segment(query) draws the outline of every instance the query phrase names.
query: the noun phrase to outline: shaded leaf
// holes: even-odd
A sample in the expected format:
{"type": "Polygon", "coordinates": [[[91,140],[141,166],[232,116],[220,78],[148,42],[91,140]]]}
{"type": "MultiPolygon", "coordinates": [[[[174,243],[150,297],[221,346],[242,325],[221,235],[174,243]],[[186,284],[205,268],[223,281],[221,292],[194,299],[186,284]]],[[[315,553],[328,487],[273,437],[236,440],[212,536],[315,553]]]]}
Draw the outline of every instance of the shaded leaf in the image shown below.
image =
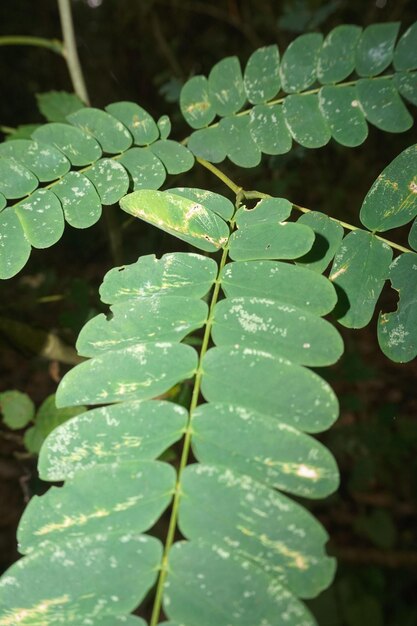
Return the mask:
{"type": "Polygon", "coordinates": [[[392,79],[393,83],[398,90],[401,95],[407,100],[413,104],[417,106],[417,77],[415,73],[403,72],[399,72],[394,75],[392,79]]]}
{"type": "Polygon", "coordinates": [[[405,224],[412,220],[417,214],[417,174],[415,165],[417,153],[417,144],[406,149],[389,164],[378,177],[367,194],[361,207],[360,216],[361,221],[368,229],[376,231],[385,231],[405,224]]]}
{"type": "Polygon", "coordinates": [[[108,113],[100,109],[88,107],[79,110],[66,117],[68,121],[94,137],[100,143],[103,152],[112,154],[125,151],[132,143],[132,136],[125,126],[119,120],[108,113]]]}
{"type": "Polygon", "coordinates": [[[331,137],[329,128],[320,110],[318,96],[317,94],[309,94],[307,95],[293,95],[286,98],[283,104],[283,114],[287,125],[293,138],[301,145],[308,148],[316,148],[321,147],[327,144],[331,137]]]}
{"type": "Polygon", "coordinates": [[[26,263],[30,255],[31,246],[26,238],[20,221],[15,211],[9,207],[0,212],[0,279],[6,279],[11,277],[18,273],[26,263]]]}
{"type": "Polygon", "coordinates": [[[186,147],[175,141],[169,140],[159,140],[152,144],[151,149],[153,153],[157,156],[164,165],[169,174],[177,174],[185,172],[192,168],[194,162],[194,158],[191,152],[186,147]]]}
{"type": "Polygon", "coordinates": [[[61,202],[66,221],[75,228],[86,228],[96,223],[101,215],[101,203],[100,198],[94,186],[86,176],[75,171],[71,171],[62,178],[54,187],[54,192],[61,202]]]}
{"type": "Polygon", "coordinates": [[[319,93],[319,104],[320,110],[330,129],[333,138],[339,143],[345,146],[354,147],[362,144],[368,136],[368,126],[358,98],[357,91],[355,86],[328,86],[322,88],[319,93]]]}
{"type": "Polygon", "coordinates": [[[33,139],[40,143],[51,144],[63,152],[64,154],[74,166],[83,166],[94,162],[101,156],[102,152],[101,147],[93,137],[87,133],[76,127],[68,124],[58,123],[51,123],[41,126],[32,133],[33,139]]]}
{"type": "Polygon", "coordinates": [[[359,76],[374,76],[380,73],[389,66],[393,58],[394,46],[399,30],[400,22],[387,22],[385,23],[371,24],[364,29],[358,44],[356,51],[356,71],[359,76]]]}
{"type": "Polygon", "coordinates": [[[171,130],[171,122],[169,116],[165,115],[163,115],[158,119],[157,124],[160,134],[160,138],[163,140],[167,139],[170,134],[171,130]]]}
{"type": "Polygon", "coordinates": [[[251,109],[249,116],[249,129],[252,137],[260,150],[266,154],[275,155],[287,153],[291,149],[292,143],[291,135],[285,122],[282,110],[282,105],[278,104],[274,105],[257,105],[251,109]]]}
{"type": "Polygon", "coordinates": [[[280,87],[281,81],[279,73],[279,64],[280,60],[278,47],[274,45],[262,47],[254,51],[247,62],[244,74],[244,86],[248,101],[254,104],[263,103],[273,98],[278,92],[280,87]]]}
{"type": "Polygon", "coordinates": [[[232,115],[241,109],[245,102],[246,98],[239,59],[236,57],[227,57],[213,66],[208,77],[209,91],[209,98],[212,105],[217,114],[221,116],[232,115]]]}
{"type": "Polygon", "coordinates": [[[133,187],[135,190],[144,188],[155,189],[159,189],[165,181],[166,175],[166,171],[160,160],[147,148],[129,148],[121,157],[119,161],[126,169],[129,173],[133,182],[133,187]]]}
{"type": "Polygon", "coordinates": [[[340,248],[334,259],[329,279],[339,288],[341,294],[336,312],[339,323],[347,327],[354,328],[361,328],[367,325],[371,319],[377,301],[388,274],[388,269],[392,259],[392,249],[387,245],[368,232],[357,230],[348,234],[343,240],[340,248]]]}
{"type": "Polygon", "coordinates": [[[338,82],[348,77],[353,71],[355,67],[355,50],[362,31],[360,27],[352,25],[338,25],[327,36],[324,41],[318,57],[317,70],[317,76],[321,83],[325,84],[338,82]]]}
{"type": "Polygon", "coordinates": [[[23,228],[24,233],[27,239],[34,248],[46,248],[57,242],[61,237],[64,231],[65,225],[63,210],[59,199],[53,192],[47,189],[38,189],[26,199],[13,206],[23,228]]]}
{"type": "Polygon", "coordinates": [[[35,414],[35,407],[33,402],[28,395],[17,390],[10,390],[0,393],[0,412],[2,415],[3,422],[11,429],[16,430],[23,428],[32,420],[35,414]]]}
{"type": "Polygon", "coordinates": [[[384,354],[393,361],[403,363],[412,360],[417,354],[417,283],[416,279],[417,265],[417,255],[412,253],[405,253],[396,258],[390,266],[389,277],[393,288],[399,292],[399,303],[396,311],[389,313],[381,313],[378,322],[378,338],[379,344],[384,354]]]}
{"type": "Polygon", "coordinates": [[[404,104],[394,84],[389,80],[380,81],[363,79],[358,81],[356,87],[359,101],[367,119],[371,123],[382,130],[390,132],[403,132],[409,129],[413,124],[413,119],[404,104]]]}
{"type": "Polygon", "coordinates": [[[315,240],[311,249],[305,256],[297,260],[297,263],[305,266],[314,271],[321,273],[325,270],[339,248],[344,232],[342,227],[338,222],[319,212],[311,211],[302,215],[298,220],[298,222],[309,226],[314,232],[316,236],[315,240]]]}
{"type": "Polygon", "coordinates": [[[394,54],[393,64],[396,71],[417,69],[417,61],[415,51],[417,47],[417,22],[414,22],[401,37],[397,44],[394,54]]]}
{"type": "Polygon", "coordinates": [[[250,121],[248,116],[242,117],[235,117],[222,118],[219,124],[219,133],[222,137],[222,143],[225,147],[227,156],[232,162],[241,167],[254,167],[260,163],[261,159],[261,153],[259,148],[252,138],[249,125],[250,121]]]}
{"type": "Polygon", "coordinates": [[[144,145],[148,145],[155,141],[159,136],[159,131],[157,125],[150,114],[137,104],[132,102],[124,101],[110,104],[106,107],[106,111],[111,115],[119,120],[130,132],[133,137],[135,144],[140,146],[144,145]]]}
{"type": "Polygon", "coordinates": [[[196,157],[201,157],[213,163],[218,163],[223,161],[227,155],[227,147],[223,139],[223,135],[217,125],[213,127],[205,128],[192,133],[188,141],[187,145],[196,157]]]}
{"type": "Polygon", "coordinates": [[[290,93],[303,91],[313,84],[316,78],[317,64],[324,37],[318,33],[309,33],[300,36],[293,41],[288,47],[284,53],[281,63],[280,72],[282,87],[285,92],[290,93]]]}
{"type": "Polygon", "coordinates": [[[187,81],[181,89],[180,100],[180,105],[181,111],[185,119],[190,126],[195,129],[201,128],[211,123],[216,116],[216,112],[210,99],[209,90],[209,83],[205,76],[200,75],[193,77],[187,81]]]}
{"type": "Polygon", "coordinates": [[[66,116],[86,106],[85,103],[74,93],[70,93],[63,91],[50,91],[48,92],[40,93],[36,94],[37,103],[39,110],[46,119],[50,122],[66,122],[66,116]]]}

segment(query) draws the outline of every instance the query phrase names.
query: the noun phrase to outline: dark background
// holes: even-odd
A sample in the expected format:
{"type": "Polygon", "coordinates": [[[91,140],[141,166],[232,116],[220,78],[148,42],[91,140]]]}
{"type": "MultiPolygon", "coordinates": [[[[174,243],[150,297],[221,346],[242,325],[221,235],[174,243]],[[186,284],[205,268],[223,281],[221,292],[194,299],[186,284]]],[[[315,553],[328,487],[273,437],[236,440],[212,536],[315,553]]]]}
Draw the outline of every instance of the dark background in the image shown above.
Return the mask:
{"type": "MultiPolygon", "coordinates": [[[[417,365],[394,365],[381,354],[377,345],[374,319],[365,330],[342,333],[347,347],[342,363],[322,373],[333,385],[341,401],[341,417],[332,430],[321,438],[336,456],[342,475],[341,491],[324,502],[309,505],[330,532],[329,551],[339,557],[340,564],[334,586],[311,604],[322,626],[415,626],[417,620],[415,592],[417,581],[416,496],[417,402],[415,393],[417,365]]],[[[78,46],[92,105],[100,107],[117,100],[134,100],[157,118],[165,113],[171,116],[174,139],[183,139],[189,132],[178,111],[177,101],[181,84],[193,74],[208,73],[212,65],[227,55],[237,54],[243,65],[256,47],[277,42],[281,51],[300,33],[315,29],[326,33],[341,22],[365,25],[375,22],[401,20],[403,30],[417,18],[416,1],[361,0],[320,2],[311,1],[233,0],[215,2],[171,0],[74,0],[73,7],[78,46]]],[[[61,242],[50,250],[34,251],[28,264],[15,278],[0,284],[0,319],[11,319],[47,332],[54,331],[71,346],[84,322],[101,308],[96,291],[105,272],[114,265],[105,231],[101,223],[84,232],[68,228],[61,242]]],[[[388,135],[371,127],[366,143],[350,150],[331,141],[327,147],[312,151],[296,146],[288,155],[264,158],[260,167],[242,171],[226,161],[221,167],[238,184],[288,198],[294,202],[355,224],[363,198],[378,173],[401,151],[416,141],[416,129],[400,135],[388,135]]],[[[73,90],[63,58],[39,47],[0,47],[0,128],[43,121],[36,107],[35,94],[52,90],[73,90]]],[[[20,435],[0,425],[0,567],[3,571],[16,557],[15,528],[28,497],[45,489],[36,476],[36,460],[25,456],[20,435]]],[[[30,344],[3,327],[0,331],[0,390],[17,389],[28,393],[38,405],[54,390],[66,366],[37,357],[30,344]]],[[[0,35],[24,34],[59,39],[61,35],[57,6],[52,0],[3,0],[0,4],[0,35]]],[[[141,224],[129,223],[118,211],[115,215],[123,230],[124,263],[152,251],[158,254],[174,249],[173,239],[141,224]]],[[[193,172],[175,178],[175,185],[201,186],[228,194],[215,178],[197,166],[193,172]]],[[[394,310],[397,297],[387,287],[377,309],[394,310]]],[[[406,232],[397,231],[395,240],[406,245],[406,232]]]]}

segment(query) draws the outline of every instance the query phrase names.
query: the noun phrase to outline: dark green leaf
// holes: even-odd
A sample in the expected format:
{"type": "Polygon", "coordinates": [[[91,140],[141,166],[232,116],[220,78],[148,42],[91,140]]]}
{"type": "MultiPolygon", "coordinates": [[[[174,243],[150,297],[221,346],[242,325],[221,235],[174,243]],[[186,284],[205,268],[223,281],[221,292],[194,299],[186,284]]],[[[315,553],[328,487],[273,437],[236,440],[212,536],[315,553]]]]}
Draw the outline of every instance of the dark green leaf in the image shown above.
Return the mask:
{"type": "Polygon", "coordinates": [[[207,293],[212,286],[217,274],[217,265],[213,259],[196,254],[188,253],[169,253],[158,259],[153,255],[143,256],[135,263],[110,270],[106,275],[100,289],[100,295],[103,302],[111,304],[133,299],[139,297],[173,295],[201,298],[207,293]]]}
{"type": "Polygon", "coordinates": [[[22,164],[34,174],[42,182],[48,182],[56,179],[62,176],[70,170],[71,165],[67,158],[58,150],[52,146],[39,144],[33,141],[22,139],[17,139],[0,144],[0,155],[7,157],[11,157],[22,164]]]}
{"type": "Polygon", "coordinates": [[[360,145],[364,142],[368,134],[368,126],[366,122],[364,114],[359,103],[357,91],[355,86],[326,86],[321,89],[319,93],[319,104],[321,112],[329,127],[333,138],[339,143],[346,146],[353,147],[360,145]]]}
{"type": "Polygon", "coordinates": [[[165,181],[166,175],[166,170],[161,162],[152,152],[149,148],[131,148],[123,154],[119,161],[127,170],[131,176],[133,181],[133,187],[135,190],[144,188],[153,189],[159,189],[165,181]]]}
{"type": "Polygon", "coordinates": [[[281,81],[279,73],[279,64],[280,60],[278,47],[274,45],[259,48],[251,55],[247,63],[244,74],[244,83],[247,99],[253,104],[259,104],[267,101],[273,98],[278,92],[280,87],[281,81]]]}
{"type": "Polygon", "coordinates": [[[165,115],[163,115],[158,119],[157,124],[160,133],[160,137],[163,141],[169,137],[171,130],[171,122],[169,116],[165,115]]]}
{"type": "Polygon", "coordinates": [[[292,95],[287,97],[283,104],[283,113],[287,125],[293,138],[301,145],[308,148],[316,148],[321,147],[327,144],[331,137],[330,130],[320,110],[318,96],[317,94],[309,94],[307,95],[292,95]]]}
{"type": "Polygon", "coordinates": [[[394,54],[394,59],[393,61],[394,67],[397,71],[417,69],[417,60],[415,52],[417,48],[417,22],[414,22],[401,37],[397,44],[394,54]]]}
{"type": "Polygon", "coordinates": [[[393,58],[394,46],[399,30],[400,22],[388,22],[384,23],[372,24],[366,27],[363,32],[356,50],[356,71],[359,76],[374,76],[380,73],[389,66],[393,58]]]}
{"type": "Polygon", "coordinates": [[[102,152],[101,147],[93,137],[87,133],[76,127],[68,124],[56,123],[50,123],[42,126],[35,130],[32,136],[37,142],[42,143],[49,144],[61,150],[74,166],[83,166],[94,162],[101,156],[102,152]]]}
{"type": "Polygon", "coordinates": [[[51,191],[47,189],[38,189],[29,198],[15,205],[14,209],[19,219],[26,237],[32,246],[36,248],[46,248],[51,246],[59,240],[64,232],[65,224],[63,210],[60,202],[56,195],[51,191]]]}
{"type": "Polygon", "coordinates": [[[68,121],[94,137],[100,143],[103,152],[113,154],[125,151],[132,143],[132,136],[125,126],[115,117],[106,112],[96,108],[83,108],[67,116],[68,121]]]}
{"type": "Polygon", "coordinates": [[[278,104],[274,105],[257,105],[251,109],[249,117],[249,129],[252,137],[260,150],[266,154],[275,155],[287,153],[291,149],[292,143],[292,139],[284,118],[282,111],[282,105],[278,104]]]}
{"type": "Polygon", "coordinates": [[[299,92],[304,90],[311,86],[315,81],[317,76],[316,71],[319,56],[323,41],[323,36],[318,33],[310,33],[299,36],[291,43],[286,50],[282,58],[280,70],[281,81],[283,90],[288,93],[299,92]]]}
{"type": "Polygon", "coordinates": [[[11,277],[18,273],[26,263],[30,255],[31,248],[30,244],[26,238],[20,221],[15,211],[9,207],[0,212],[0,279],[6,279],[11,277]]]}
{"type": "Polygon", "coordinates": [[[417,263],[417,255],[412,253],[405,253],[396,258],[390,267],[389,277],[393,288],[399,292],[399,301],[397,310],[391,313],[384,313],[380,315],[378,323],[378,339],[382,350],[392,361],[403,363],[412,360],[417,354],[417,283],[416,279],[417,263]]]}
{"type": "Polygon", "coordinates": [[[129,177],[124,167],[119,162],[112,159],[103,158],[98,161],[90,168],[85,172],[85,176],[92,182],[98,194],[103,205],[111,205],[117,202],[127,193],[129,186],[129,177]]]}
{"type": "Polygon", "coordinates": [[[50,122],[66,122],[66,116],[86,106],[85,103],[74,93],[70,93],[63,91],[50,91],[48,92],[35,94],[39,110],[46,119],[50,122]]]}
{"type": "Polygon", "coordinates": [[[194,158],[191,152],[186,147],[175,141],[169,140],[159,140],[152,144],[151,149],[153,153],[157,156],[164,165],[169,174],[177,174],[185,172],[191,169],[194,164],[194,158]]]}
{"type": "Polygon", "coordinates": [[[254,297],[228,298],[218,303],[215,310],[212,335],[216,345],[240,345],[254,347],[303,365],[318,366],[328,365],[336,362],[343,352],[343,343],[339,335],[332,325],[317,316],[280,301],[278,294],[275,299],[258,298],[254,297]]]}
{"type": "Polygon", "coordinates": [[[359,100],[362,108],[368,121],[382,130],[389,132],[403,132],[409,129],[413,124],[413,119],[404,104],[396,88],[391,80],[380,80],[364,79],[358,81],[356,86],[359,100]]]}
{"type": "Polygon", "coordinates": [[[68,223],[75,228],[86,228],[96,223],[101,215],[101,203],[100,198],[94,186],[86,176],[77,172],[71,171],[62,178],[54,187],[54,192],[58,197],[61,202],[65,217],[68,223]]]}
{"type": "Polygon", "coordinates": [[[373,235],[361,230],[356,230],[345,237],[338,252],[335,257],[330,274],[330,280],[338,287],[340,296],[336,312],[339,322],[348,328],[361,328],[367,325],[372,317],[375,306],[383,286],[388,276],[389,266],[392,259],[392,249],[373,235]]]}
{"type": "Polygon", "coordinates": [[[235,116],[222,119],[219,124],[219,133],[222,137],[222,142],[226,149],[227,156],[232,162],[241,167],[255,167],[261,162],[261,152],[259,148],[252,137],[249,125],[250,121],[248,116],[240,117],[235,116]]]}
{"type": "Polygon", "coordinates": [[[415,219],[412,225],[409,233],[408,242],[411,247],[415,250],[417,251],[417,219],[415,219]]]}
{"type": "Polygon", "coordinates": [[[317,76],[322,84],[336,83],[348,77],[353,71],[355,67],[355,52],[358,41],[362,31],[360,27],[352,25],[339,25],[330,32],[325,39],[319,54],[317,68],[317,76]]]}
{"type": "Polygon", "coordinates": [[[385,231],[405,224],[412,220],[417,214],[417,177],[416,166],[417,144],[406,149],[389,164],[378,177],[367,194],[362,205],[360,216],[361,221],[369,230],[378,231],[385,231]]]}
{"type": "Polygon", "coordinates": [[[296,262],[301,264],[316,272],[322,273],[326,269],[339,247],[343,237],[344,232],[342,227],[338,222],[319,212],[310,211],[299,218],[298,222],[309,226],[315,232],[316,238],[310,251],[303,257],[296,262]]]}
{"type": "Polygon", "coordinates": [[[197,129],[204,127],[211,123],[215,117],[216,113],[209,97],[209,83],[205,76],[200,75],[193,77],[185,83],[181,90],[180,101],[180,105],[181,111],[186,121],[192,128],[197,129]]]}
{"type": "Polygon", "coordinates": [[[205,399],[210,402],[221,402],[245,407],[268,415],[272,415],[281,421],[307,432],[317,432],[328,428],[338,416],[338,405],[336,397],[331,389],[319,376],[299,365],[293,364],[284,358],[275,356],[267,351],[246,347],[217,347],[209,350],[204,357],[203,366],[202,392],[205,399]]]}
{"type": "Polygon", "coordinates": [[[15,199],[23,197],[27,195],[37,188],[39,183],[38,179],[25,167],[13,158],[5,158],[0,155],[0,191],[7,199],[15,199]]]}
{"type": "Polygon", "coordinates": [[[218,115],[223,116],[232,115],[241,109],[245,102],[246,98],[239,59],[236,57],[228,57],[215,64],[210,72],[208,80],[209,86],[209,99],[214,109],[218,115]]]}
{"type": "Polygon", "coordinates": [[[407,100],[413,104],[417,106],[417,73],[399,72],[394,75],[392,80],[394,85],[398,90],[401,95],[407,100]]]}
{"type": "Polygon", "coordinates": [[[218,125],[193,132],[190,137],[187,144],[190,150],[194,153],[196,157],[201,157],[213,163],[218,163],[223,161],[227,155],[227,148],[218,125]]]}
{"type": "Polygon", "coordinates": [[[230,263],[225,266],[221,278],[222,288],[228,297],[252,296],[267,297],[272,297],[286,303],[317,314],[322,315],[330,312],[336,303],[336,294],[333,286],[326,278],[310,270],[279,261],[248,261],[230,263]]]}
{"type": "Polygon", "coordinates": [[[159,136],[159,129],[150,114],[137,104],[132,102],[117,102],[107,106],[106,111],[119,120],[130,132],[133,137],[135,144],[140,146],[144,145],[148,145],[155,141],[159,136]]]}

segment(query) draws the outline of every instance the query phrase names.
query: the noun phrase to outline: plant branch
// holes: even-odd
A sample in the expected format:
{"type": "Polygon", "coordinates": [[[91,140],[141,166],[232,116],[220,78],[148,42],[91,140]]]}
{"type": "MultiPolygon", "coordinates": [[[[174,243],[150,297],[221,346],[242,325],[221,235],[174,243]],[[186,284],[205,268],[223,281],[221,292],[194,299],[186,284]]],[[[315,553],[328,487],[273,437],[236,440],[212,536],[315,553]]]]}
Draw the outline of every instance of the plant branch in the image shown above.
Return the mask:
{"type": "MultiPolygon", "coordinates": [[[[229,245],[227,244],[223,250],[222,256],[219,265],[217,277],[212,295],[199,358],[191,400],[188,420],[185,432],[184,442],[177,477],[171,514],[164,550],[161,566],[161,570],[157,586],[150,626],[156,626],[158,622],[162,604],[163,589],[168,569],[168,559],[170,549],[174,541],[177,524],[180,500],[182,495],[181,490],[181,484],[182,474],[188,462],[191,445],[191,440],[193,433],[192,425],[193,413],[197,406],[200,393],[201,381],[203,373],[202,363],[208,348],[214,317],[214,310],[217,303],[220,291],[220,281],[219,279],[228,257],[229,245]]],[[[237,195],[236,210],[240,204],[241,190],[242,189],[238,188],[237,195]]],[[[230,232],[234,227],[234,217],[230,221],[230,232]]]]}
{"type": "Polygon", "coordinates": [[[75,93],[87,104],[89,104],[89,98],[77,50],[72,16],[70,2],[70,0],[58,0],[58,5],[64,43],[63,55],[66,61],[75,93]]]}
{"type": "Polygon", "coordinates": [[[213,164],[200,157],[196,157],[196,161],[205,168],[214,174],[218,178],[227,186],[237,195],[238,193],[242,191],[242,187],[236,184],[225,174],[213,164]]]}
{"type": "Polygon", "coordinates": [[[42,47],[50,50],[59,55],[64,56],[64,46],[62,42],[56,39],[50,40],[45,38],[21,35],[14,35],[12,36],[0,36],[0,46],[20,45],[29,46],[42,47]]]}

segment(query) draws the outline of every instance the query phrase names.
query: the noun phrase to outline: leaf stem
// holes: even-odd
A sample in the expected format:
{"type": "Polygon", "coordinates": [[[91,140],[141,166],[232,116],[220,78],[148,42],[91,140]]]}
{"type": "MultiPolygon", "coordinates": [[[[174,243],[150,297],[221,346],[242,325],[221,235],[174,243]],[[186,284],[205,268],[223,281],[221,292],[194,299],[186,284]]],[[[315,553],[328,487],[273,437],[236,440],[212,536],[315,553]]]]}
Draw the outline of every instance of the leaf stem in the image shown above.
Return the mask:
{"type": "MultiPolygon", "coordinates": [[[[221,259],[219,264],[219,268],[212,295],[197,368],[190,406],[188,420],[185,432],[184,441],[177,477],[171,513],[161,566],[161,570],[157,586],[150,626],[155,626],[158,624],[162,603],[164,583],[168,572],[168,562],[169,552],[174,541],[178,518],[180,500],[182,495],[181,490],[181,484],[182,474],[188,462],[191,445],[191,440],[193,433],[192,425],[193,413],[197,406],[201,387],[201,380],[203,373],[203,368],[202,363],[208,348],[214,316],[214,309],[218,300],[221,284],[219,279],[228,257],[229,244],[227,243],[223,251],[221,259]]],[[[239,206],[242,190],[235,185],[237,198],[236,209],[239,206]]],[[[230,229],[233,230],[234,224],[233,217],[230,222],[230,229]]]]}
{"type": "Polygon", "coordinates": [[[58,0],[58,5],[64,42],[63,55],[66,61],[75,93],[87,104],[89,104],[89,98],[77,50],[72,16],[70,0],[58,0]]]}
{"type": "Polygon", "coordinates": [[[196,157],[196,161],[205,168],[210,171],[218,178],[227,186],[237,195],[238,193],[242,191],[242,187],[236,184],[225,174],[213,164],[200,157],[196,157]]]}
{"type": "Polygon", "coordinates": [[[0,36],[0,46],[20,45],[29,46],[42,47],[50,50],[59,55],[64,56],[64,47],[62,42],[58,40],[54,39],[50,40],[45,38],[22,35],[15,35],[11,36],[0,36]]]}

